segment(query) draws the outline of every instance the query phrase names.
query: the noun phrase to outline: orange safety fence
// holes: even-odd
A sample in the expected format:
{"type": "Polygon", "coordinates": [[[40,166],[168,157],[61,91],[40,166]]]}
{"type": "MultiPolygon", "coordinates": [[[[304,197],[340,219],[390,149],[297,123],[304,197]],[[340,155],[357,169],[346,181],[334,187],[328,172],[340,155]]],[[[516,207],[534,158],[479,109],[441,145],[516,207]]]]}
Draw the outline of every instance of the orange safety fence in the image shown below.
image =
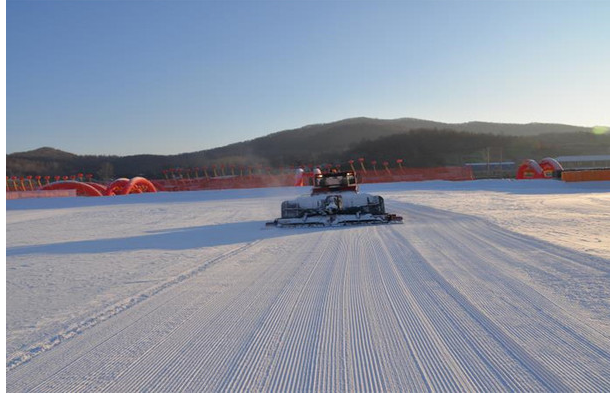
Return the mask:
{"type": "Polygon", "coordinates": [[[135,177],[131,179],[123,178],[117,179],[109,184],[105,184],[93,182],[91,175],[84,176],[80,174],[77,176],[55,176],[55,182],[50,182],[50,176],[45,176],[45,185],[40,182],[41,176],[35,176],[36,182],[32,182],[32,176],[22,177],[7,177],[7,199],[34,198],[65,196],[85,196],[92,197],[148,193],[153,193],[164,188],[159,185],[154,183],[142,177],[135,177]],[[69,192],[60,192],[58,191],[71,191],[69,192]]]}
{"type": "MultiPolygon", "coordinates": [[[[275,187],[286,187],[295,185],[296,175],[291,173],[289,174],[278,174],[235,176],[181,179],[157,179],[152,182],[161,190],[170,191],[206,190],[275,187]]],[[[473,179],[472,169],[468,167],[439,167],[437,168],[392,168],[377,170],[357,171],[357,176],[360,183],[376,183],[433,180],[449,180],[456,181],[473,179]]],[[[303,186],[311,185],[311,172],[305,172],[303,186]]]]}
{"type": "MultiPolygon", "coordinates": [[[[306,186],[312,186],[312,172],[294,172],[274,174],[269,171],[265,173],[241,175],[215,176],[148,180],[139,176],[132,179],[120,178],[107,185],[92,182],[91,176],[55,176],[55,182],[50,182],[50,176],[45,176],[45,185],[40,182],[40,176],[35,177],[36,182],[32,181],[32,176],[7,178],[7,199],[13,199],[23,197],[23,192],[37,193],[36,197],[53,196],[59,196],[58,190],[70,190],[78,196],[86,196],[121,195],[146,192],[237,189],[275,187],[306,186]]],[[[356,172],[359,183],[374,183],[397,182],[433,180],[473,180],[472,167],[405,168],[389,168],[385,161],[383,169],[366,170],[364,167],[356,172]]],[[[32,193],[26,197],[34,197],[32,193]]]]}
{"type": "Polygon", "coordinates": [[[563,181],[568,182],[596,181],[610,181],[610,169],[592,169],[590,170],[583,170],[567,171],[563,171],[561,177],[563,181]]]}
{"type": "Polygon", "coordinates": [[[277,175],[261,175],[231,176],[202,178],[180,179],[157,179],[152,182],[162,191],[182,191],[205,190],[234,189],[293,186],[295,182],[295,174],[281,174],[277,175]]]}
{"type": "Polygon", "coordinates": [[[40,191],[65,190],[76,190],[77,196],[102,196],[103,194],[95,187],[84,182],[70,181],[60,181],[62,182],[57,182],[46,185],[40,188],[40,191]]]}
{"type": "Polygon", "coordinates": [[[69,190],[50,190],[42,191],[38,190],[32,191],[18,191],[6,192],[6,200],[20,199],[31,198],[47,198],[70,197],[77,197],[77,189],[71,189],[69,190]]]}
{"type": "Polygon", "coordinates": [[[455,167],[419,168],[390,168],[379,170],[370,170],[366,172],[358,171],[358,180],[362,183],[406,182],[413,181],[438,180],[449,180],[454,181],[469,180],[473,180],[473,173],[471,167],[460,167],[455,167]]]}

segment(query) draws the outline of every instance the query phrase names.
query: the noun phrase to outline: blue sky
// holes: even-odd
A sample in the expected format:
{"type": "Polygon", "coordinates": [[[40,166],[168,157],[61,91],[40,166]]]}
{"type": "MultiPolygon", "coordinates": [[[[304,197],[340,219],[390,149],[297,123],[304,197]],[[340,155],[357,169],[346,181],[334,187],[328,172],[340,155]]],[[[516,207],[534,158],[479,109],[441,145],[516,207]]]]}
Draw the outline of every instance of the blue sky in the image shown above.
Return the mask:
{"type": "Polygon", "coordinates": [[[369,1],[41,1],[7,0],[7,22],[7,153],[49,146],[79,154],[173,154],[196,151],[259,137],[276,131],[359,116],[390,118],[412,117],[446,122],[487,121],[515,123],[549,122],[588,126],[609,125],[610,48],[609,1],[369,1]]]}

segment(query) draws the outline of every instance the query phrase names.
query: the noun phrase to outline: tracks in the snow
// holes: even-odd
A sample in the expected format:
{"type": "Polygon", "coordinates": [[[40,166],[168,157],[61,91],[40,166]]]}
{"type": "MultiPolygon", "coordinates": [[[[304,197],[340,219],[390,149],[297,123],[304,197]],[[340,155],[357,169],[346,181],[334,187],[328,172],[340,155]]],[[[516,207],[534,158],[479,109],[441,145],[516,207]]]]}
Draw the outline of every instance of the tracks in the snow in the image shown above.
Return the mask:
{"type": "Polygon", "coordinates": [[[42,342],[36,343],[23,350],[9,357],[7,361],[7,370],[10,370],[28,361],[46,351],[60,344],[106,320],[113,317],[162,291],[193,277],[206,269],[213,264],[232,257],[236,255],[257,243],[259,241],[254,241],[224,253],[206,261],[195,268],[190,269],[177,276],[172,278],[121,301],[114,304],[96,315],[90,317],[71,326],[67,329],[57,333],[47,340],[42,342]]]}
{"type": "Polygon", "coordinates": [[[592,319],[597,311],[608,309],[608,262],[507,232],[480,219],[417,206],[389,203],[389,210],[405,215],[405,225],[354,227],[306,231],[279,230],[282,235],[250,243],[218,258],[223,263],[209,263],[173,279],[112,318],[80,332],[70,340],[7,372],[7,390],[66,391],[415,391],[604,391],[609,389],[608,321],[592,319]]]}

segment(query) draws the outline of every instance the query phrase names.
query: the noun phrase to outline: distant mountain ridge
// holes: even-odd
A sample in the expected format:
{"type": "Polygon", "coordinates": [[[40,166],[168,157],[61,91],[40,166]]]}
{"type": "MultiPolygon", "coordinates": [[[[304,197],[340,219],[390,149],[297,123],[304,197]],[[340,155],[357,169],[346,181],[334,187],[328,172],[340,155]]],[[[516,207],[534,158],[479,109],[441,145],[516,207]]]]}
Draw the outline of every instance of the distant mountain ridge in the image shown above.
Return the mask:
{"type": "MultiPolygon", "coordinates": [[[[366,140],[371,140],[421,129],[447,129],[482,134],[488,134],[512,136],[532,136],[549,133],[553,134],[583,132],[590,132],[591,128],[566,125],[535,123],[521,125],[513,124],[474,122],[455,124],[408,118],[388,120],[360,117],[347,119],[329,123],[308,125],[300,128],[276,132],[271,134],[248,141],[236,143],[200,152],[188,153],[196,156],[205,153],[209,159],[215,160],[227,156],[247,156],[272,157],[270,164],[279,165],[283,162],[290,162],[301,158],[305,149],[316,152],[318,156],[324,156],[328,154],[338,154],[347,150],[350,146],[366,140]]],[[[320,159],[321,157],[313,157],[310,159],[320,159]]]]}
{"type": "MultiPolygon", "coordinates": [[[[364,126],[373,126],[382,137],[394,133],[400,133],[415,129],[450,129],[459,131],[519,136],[532,136],[547,133],[588,132],[592,129],[587,127],[550,123],[529,123],[525,124],[484,122],[476,121],[461,123],[448,123],[411,118],[387,119],[379,119],[363,117],[356,117],[333,122],[307,125],[303,127],[276,132],[263,137],[271,137],[286,133],[305,132],[319,133],[334,130],[338,130],[346,128],[360,128],[364,126]]],[[[363,137],[367,135],[355,135],[363,137]]]]}
{"type": "Polygon", "coordinates": [[[14,157],[25,158],[59,160],[73,159],[78,156],[75,154],[49,147],[43,147],[34,150],[23,152],[14,153],[8,156],[14,157]]]}
{"type": "MultiPolygon", "coordinates": [[[[366,150],[375,156],[384,157],[384,151],[372,152],[364,147],[370,142],[402,134],[409,137],[396,139],[406,144],[416,145],[415,138],[424,138],[427,130],[450,130],[467,134],[473,139],[474,152],[485,141],[489,144],[509,143],[507,138],[534,138],[540,135],[547,135],[546,140],[557,138],[563,135],[576,135],[585,138],[592,134],[590,128],[559,124],[536,123],[524,124],[510,124],[485,122],[445,123],[411,118],[389,119],[378,119],[358,117],[328,123],[307,125],[299,128],[275,132],[265,136],[216,148],[174,155],[159,155],[105,156],[77,155],[48,147],[7,155],[7,175],[59,174],[82,172],[121,176],[146,175],[159,177],[162,170],[173,167],[200,167],[215,164],[286,166],[342,160],[348,156],[366,150]]],[[[440,146],[444,144],[444,136],[438,133],[434,138],[440,146]]],[[[434,148],[427,147],[428,154],[434,154],[434,148]]],[[[445,146],[442,150],[447,156],[449,147],[445,146]]],[[[562,155],[571,149],[562,148],[562,155]]],[[[458,154],[465,155],[464,147],[458,154]]],[[[386,144],[378,143],[380,150],[386,144]]],[[[587,146],[581,150],[590,151],[587,146]]]]}

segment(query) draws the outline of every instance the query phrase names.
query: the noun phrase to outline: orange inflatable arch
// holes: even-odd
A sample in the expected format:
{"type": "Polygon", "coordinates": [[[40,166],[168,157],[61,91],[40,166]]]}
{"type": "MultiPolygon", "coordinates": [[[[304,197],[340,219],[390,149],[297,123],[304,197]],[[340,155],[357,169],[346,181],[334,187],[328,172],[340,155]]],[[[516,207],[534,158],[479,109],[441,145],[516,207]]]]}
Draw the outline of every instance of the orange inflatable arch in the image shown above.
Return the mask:
{"type": "Polygon", "coordinates": [[[141,177],[135,177],[131,179],[124,178],[120,178],[112,182],[107,188],[106,195],[123,195],[139,193],[152,192],[158,192],[154,184],[145,178],[141,177]]]}
{"type": "Polygon", "coordinates": [[[157,192],[157,190],[151,182],[145,178],[141,177],[134,177],[128,182],[122,191],[122,195],[130,194],[134,193],[157,192]]]}
{"type": "Polygon", "coordinates": [[[129,182],[129,179],[125,178],[120,178],[115,180],[107,186],[106,190],[105,195],[109,196],[118,195],[122,195],[122,191],[129,182]]]}
{"type": "Polygon", "coordinates": [[[535,160],[527,159],[522,164],[518,169],[516,176],[516,179],[540,179],[544,177],[543,170],[539,164],[535,160]]]}
{"type": "Polygon", "coordinates": [[[38,189],[41,190],[76,190],[77,196],[103,196],[122,195],[140,193],[156,192],[163,187],[158,184],[157,186],[145,178],[141,177],[135,177],[131,179],[123,178],[116,179],[106,187],[102,184],[91,182],[67,181],[60,181],[48,184],[38,189]]]}
{"type": "Polygon", "coordinates": [[[543,171],[544,178],[560,178],[563,168],[559,162],[552,158],[549,157],[542,159],[539,163],[543,171]]]}
{"type": "Polygon", "coordinates": [[[106,195],[105,194],[107,187],[101,184],[92,182],[85,182],[85,184],[87,184],[98,190],[102,195],[106,195]]]}
{"type": "Polygon", "coordinates": [[[40,188],[40,190],[76,190],[78,196],[102,196],[103,194],[97,189],[93,186],[89,184],[81,182],[73,181],[60,181],[62,182],[57,182],[46,185],[40,188]]]}

